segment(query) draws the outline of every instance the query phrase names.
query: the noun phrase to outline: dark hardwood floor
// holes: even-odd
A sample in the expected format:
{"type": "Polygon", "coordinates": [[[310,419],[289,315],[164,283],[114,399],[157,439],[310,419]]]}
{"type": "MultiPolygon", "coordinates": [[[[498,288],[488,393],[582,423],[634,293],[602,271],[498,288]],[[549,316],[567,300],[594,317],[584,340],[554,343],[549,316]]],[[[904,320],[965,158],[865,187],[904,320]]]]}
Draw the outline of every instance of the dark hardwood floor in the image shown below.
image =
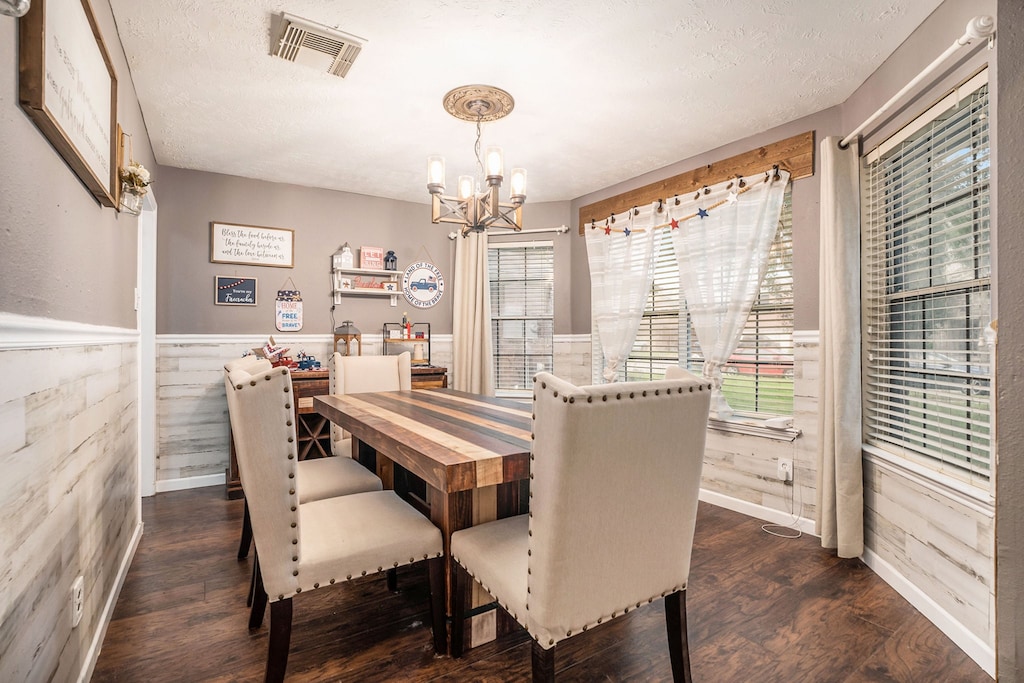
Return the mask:
{"type": "MultiPolygon", "coordinates": [[[[687,601],[694,681],[720,683],[741,682],[992,681],[972,660],[859,561],[840,560],[820,548],[816,538],[782,539],[763,533],[757,520],[701,503],[687,601]]],[[[259,631],[249,634],[245,604],[252,562],[235,560],[243,501],[224,501],[222,486],[162,494],[144,500],[145,533],[120,596],[92,679],[98,682],[261,681],[267,647],[267,620],[259,631]]],[[[288,674],[291,681],[528,681],[531,645],[522,630],[470,651],[460,660],[433,656],[429,626],[426,569],[413,566],[399,570],[400,594],[387,593],[383,574],[296,596],[288,674]]],[[[555,666],[562,681],[670,681],[663,601],[656,602],[560,644],[555,666]]]]}

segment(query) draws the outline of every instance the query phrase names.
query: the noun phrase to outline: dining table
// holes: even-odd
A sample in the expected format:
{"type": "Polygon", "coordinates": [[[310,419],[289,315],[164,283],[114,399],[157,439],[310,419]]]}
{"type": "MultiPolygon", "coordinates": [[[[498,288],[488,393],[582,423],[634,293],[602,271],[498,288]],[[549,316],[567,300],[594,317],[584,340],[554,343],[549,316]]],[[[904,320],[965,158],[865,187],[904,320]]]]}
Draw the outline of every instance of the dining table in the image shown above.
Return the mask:
{"type": "Polygon", "coordinates": [[[495,608],[493,600],[475,583],[470,596],[455,596],[455,565],[450,554],[451,535],[462,528],[528,512],[532,418],[530,402],[479,395],[450,389],[432,389],[315,396],[314,410],[352,435],[352,456],[379,475],[386,489],[394,489],[408,471],[424,484],[425,499],[413,499],[442,532],[445,555],[445,602],[449,623],[455,598],[470,599],[464,647],[475,647],[515,628],[514,620],[495,608]]]}

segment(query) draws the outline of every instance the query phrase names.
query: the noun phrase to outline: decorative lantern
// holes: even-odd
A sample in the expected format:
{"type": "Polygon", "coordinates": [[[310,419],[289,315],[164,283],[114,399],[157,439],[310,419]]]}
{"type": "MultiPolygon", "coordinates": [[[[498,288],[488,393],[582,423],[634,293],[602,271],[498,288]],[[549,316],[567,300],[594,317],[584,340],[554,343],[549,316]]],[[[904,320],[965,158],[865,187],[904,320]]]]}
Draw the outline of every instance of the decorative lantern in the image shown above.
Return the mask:
{"type": "Polygon", "coordinates": [[[390,271],[397,271],[397,258],[393,250],[389,250],[386,255],[384,259],[384,269],[390,271]]]}
{"type": "Polygon", "coordinates": [[[361,332],[356,328],[351,320],[347,320],[342,322],[340,326],[335,329],[334,334],[334,350],[338,352],[338,344],[339,340],[344,341],[345,345],[345,351],[342,355],[351,356],[352,342],[355,341],[357,345],[357,355],[361,356],[361,332]]]}

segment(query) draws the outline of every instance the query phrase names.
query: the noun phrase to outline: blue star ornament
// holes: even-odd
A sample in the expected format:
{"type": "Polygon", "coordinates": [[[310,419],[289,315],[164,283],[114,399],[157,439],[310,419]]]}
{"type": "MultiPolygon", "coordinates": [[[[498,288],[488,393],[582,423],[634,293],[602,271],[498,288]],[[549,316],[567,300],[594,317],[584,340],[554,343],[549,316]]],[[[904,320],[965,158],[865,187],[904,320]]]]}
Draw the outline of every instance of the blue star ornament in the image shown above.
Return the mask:
{"type": "Polygon", "coordinates": [[[628,237],[631,233],[631,231],[629,227],[625,227],[623,230],[624,234],[628,237]]]}
{"type": "Polygon", "coordinates": [[[708,216],[708,212],[704,209],[702,208],[698,208],[697,211],[697,216],[698,216],[702,219],[708,216]]]}

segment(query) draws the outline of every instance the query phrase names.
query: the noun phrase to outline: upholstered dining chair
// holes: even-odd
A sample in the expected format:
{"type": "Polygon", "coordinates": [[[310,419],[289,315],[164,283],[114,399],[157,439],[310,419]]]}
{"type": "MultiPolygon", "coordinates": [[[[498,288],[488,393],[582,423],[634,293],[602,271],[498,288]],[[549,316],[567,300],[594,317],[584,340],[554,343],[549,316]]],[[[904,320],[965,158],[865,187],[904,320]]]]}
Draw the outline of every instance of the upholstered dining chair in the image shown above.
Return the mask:
{"type": "MultiPolygon", "coordinates": [[[[409,351],[398,355],[376,356],[345,356],[335,351],[328,360],[330,394],[349,394],[371,392],[411,390],[411,361],[409,351]]],[[[351,444],[349,435],[340,427],[331,423],[331,436],[332,452],[336,455],[351,455],[351,444]]]]}
{"type": "MultiPolygon", "coordinates": [[[[307,502],[354,493],[382,490],[382,483],[376,475],[349,457],[339,458],[306,459],[297,463],[297,478],[300,502],[307,502]]],[[[229,373],[238,370],[244,370],[251,374],[257,374],[271,370],[270,360],[253,356],[246,356],[229,362],[224,365],[225,390],[227,398],[232,434],[236,435],[241,427],[235,420],[233,406],[235,395],[230,390],[229,373]]],[[[243,514],[243,524],[237,559],[242,560],[247,558],[252,539],[252,534],[247,497],[243,514]]],[[[251,606],[252,594],[251,590],[248,602],[251,606]]]]}
{"type": "Polygon", "coordinates": [[[533,443],[531,457],[529,514],[490,522],[452,534],[451,555],[459,565],[451,640],[452,656],[461,656],[468,576],[476,580],[532,637],[533,680],[553,681],[557,643],[664,596],[673,680],[690,681],[685,603],[710,401],[710,384],[688,373],[683,379],[577,386],[544,372],[534,378],[533,443]]]}
{"type": "Polygon", "coordinates": [[[270,631],[265,681],[282,681],[286,670],[292,620],[292,598],[298,594],[426,559],[430,576],[433,643],[436,653],[445,652],[445,624],[441,531],[390,491],[371,491],[300,503],[290,372],[284,367],[253,373],[238,368],[229,374],[229,389],[240,428],[236,434],[241,479],[248,498],[258,561],[256,593],[249,625],[254,630],[262,624],[266,603],[270,602],[270,631]]]}

